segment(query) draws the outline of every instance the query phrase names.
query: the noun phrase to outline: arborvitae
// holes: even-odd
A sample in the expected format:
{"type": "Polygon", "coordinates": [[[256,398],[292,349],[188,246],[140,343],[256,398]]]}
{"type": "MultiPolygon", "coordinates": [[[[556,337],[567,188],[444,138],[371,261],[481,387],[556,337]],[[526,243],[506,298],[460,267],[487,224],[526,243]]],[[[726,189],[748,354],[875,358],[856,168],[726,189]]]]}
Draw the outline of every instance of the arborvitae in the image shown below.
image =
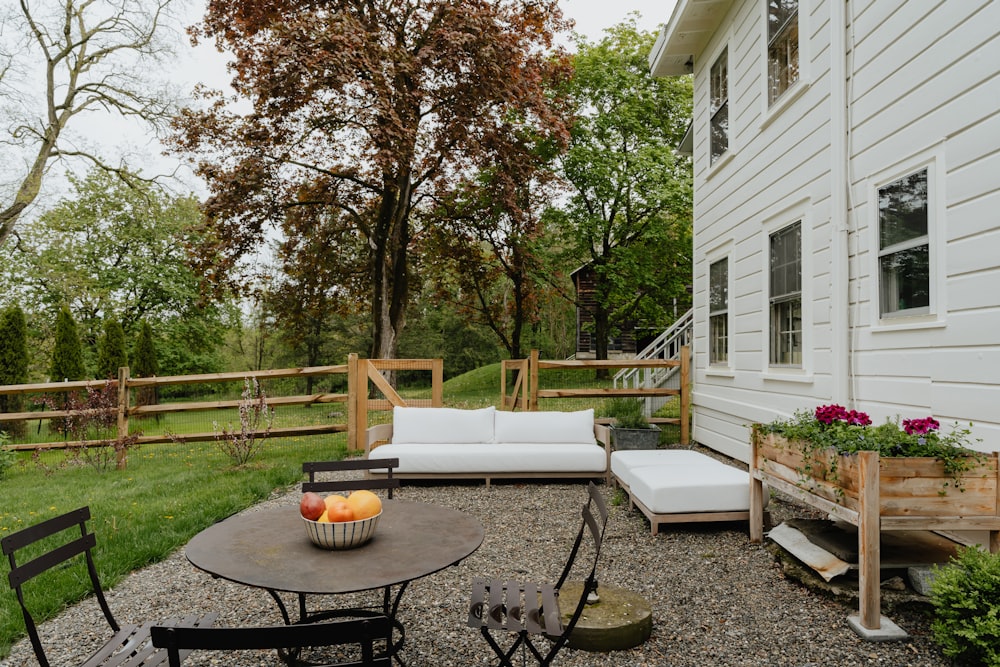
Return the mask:
{"type": "Polygon", "coordinates": [[[81,343],[75,322],[67,306],[63,306],[57,315],[53,354],[49,371],[50,381],[55,382],[81,380],[85,379],[85,370],[81,343]]]}
{"type": "MultiPolygon", "coordinates": [[[[27,324],[25,314],[19,306],[14,305],[9,307],[0,314],[0,385],[24,384],[28,382],[28,371],[29,363],[27,345],[27,324]]],[[[23,411],[24,399],[22,394],[11,394],[9,395],[0,395],[0,412],[10,413],[23,411]]],[[[25,422],[20,421],[2,423],[2,429],[15,438],[23,436],[25,431],[25,422]]]]}
{"type": "Polygon", "coordinates": [[[115,316],[108,316],[104,323],[103,332],[98,342],[97,379],[117,379],[119,368],[129,365],[123,327],[115,316]]]}
{"type": "MultiPolygon", "coordinates": [[[[157,358],[151,326],[144,320],[141,325],[138,337],[132,353],[131,372],[131,377],[155,377],[159,372],[157,358]]],[[[157,404],[157,394],[155,386],[138,388],[136,398],[136,405],[152,405],[157,404]]]]}

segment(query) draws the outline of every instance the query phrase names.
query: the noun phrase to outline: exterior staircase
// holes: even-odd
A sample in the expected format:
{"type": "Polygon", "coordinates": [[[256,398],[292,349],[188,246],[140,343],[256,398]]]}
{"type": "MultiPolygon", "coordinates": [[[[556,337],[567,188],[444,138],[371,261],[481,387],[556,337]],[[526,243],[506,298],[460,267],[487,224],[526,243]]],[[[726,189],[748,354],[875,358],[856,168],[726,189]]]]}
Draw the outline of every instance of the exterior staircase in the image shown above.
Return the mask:
{"type": "MultiPolygon", "coordinates": [[[[679,358],[682,346],[690,346],[693,332],[693,309],[689,309],[666,330],[655,338],[647,347],[637,353],[635,359],[657,359],[674,360],[679,358]]],[[[669,387],[680,388],[679,367],[663,369],[624,369],[615,375],[613,379],[615,388],[644,388],[669,387]]],[[[651,397],[645,399],[647,416],[656,413],[671,397],[651,397]]]]}

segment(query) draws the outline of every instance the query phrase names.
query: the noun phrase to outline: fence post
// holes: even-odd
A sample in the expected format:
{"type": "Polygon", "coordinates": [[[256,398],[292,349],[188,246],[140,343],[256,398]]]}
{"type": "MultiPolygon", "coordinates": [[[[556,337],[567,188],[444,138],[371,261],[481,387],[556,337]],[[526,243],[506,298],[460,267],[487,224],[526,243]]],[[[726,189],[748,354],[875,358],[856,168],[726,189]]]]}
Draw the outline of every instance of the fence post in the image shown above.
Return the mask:
{"type": "MultiPolygon", "coordinates": [[[[129,404],[130,394],[128,384],[130,377],[130,370],[127,366],[118,368],[118,399],[117,432],[119,445],[127,441],[129,433],[129,404]]],[[[127,467],[127,451],[124,446],[118,446],[116,454],[116,461],[117,469],[122,470],[127,467]]]]}
{"type": "Polygon", "coordinates": [[[680,352],[681,371],[680,376],[680,422],[681,431],[680,436],[681,444],[686,446],[690,444],[690,409],[691,395],[690,350],[689,346],[682,346],[680,352]]]}
{"type": "Polygon", "coordinates": [[[538,411],[538,398],[537,394],[538,388],[539,356],[539,351],[532,348],[529,360],[528,375],[528,389],[529,403],[528,407],[529,411],[538,411]]]}
{"type": "Polygon", "coordinates": [[[348,385],[347,416],[347,445],[348,451],[358,448],[360,438],[358,424],[359,419],[358,410],[357,392],[359,391],[358,382],[359,377],[358,364],[358,357],[357,353],[348,353],[348,368],[347,377],[348,385]]]}
{"type": "Polygon", "coordinates": [[[443,358],[437,358],[432,360],[432,407],[443,407],[443,358]]]}

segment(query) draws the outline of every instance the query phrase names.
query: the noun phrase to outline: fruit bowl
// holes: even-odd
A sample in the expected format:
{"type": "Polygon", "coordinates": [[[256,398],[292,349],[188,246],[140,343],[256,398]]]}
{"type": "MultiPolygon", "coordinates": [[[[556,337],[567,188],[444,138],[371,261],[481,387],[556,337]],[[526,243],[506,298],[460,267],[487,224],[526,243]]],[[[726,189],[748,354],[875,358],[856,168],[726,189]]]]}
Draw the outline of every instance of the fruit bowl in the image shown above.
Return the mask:
{"type": "Polygon", "coordinates": [[[318,522],[301,517],[306,526],[307,535],[314,545],[325,549],[338,550],[350,549],[361,546],[370,540],[374,534],[382,513],[380,512],[374,516],[361,520],[341,522],[318,522]]]}

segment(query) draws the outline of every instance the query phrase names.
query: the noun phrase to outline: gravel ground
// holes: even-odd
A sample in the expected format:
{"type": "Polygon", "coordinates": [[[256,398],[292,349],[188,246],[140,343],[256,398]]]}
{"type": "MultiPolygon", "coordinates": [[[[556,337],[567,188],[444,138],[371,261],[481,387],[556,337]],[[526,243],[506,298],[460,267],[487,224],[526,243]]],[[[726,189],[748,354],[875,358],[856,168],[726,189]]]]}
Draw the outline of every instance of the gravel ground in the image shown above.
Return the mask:
{"type": "MultiPolygon", "coordinates": [[[[887,614],[911,635],[906,641],[879,643],[863,642],[850,629],[845,618],[856,610],[787,578],[765,546],[749,544],[745,523],[695,524],[666,527],[659,536],[652,536],[644,516],[614,501],[614,490],[601,487],[612,506],[600,568],[600,582],[636,592],[652,603],[654,624],[651,638],[636,649],[601,654],[564,648],[555,663],[561,666],[786,666],[799,667],[873,665],[926,667],[950,665],[930,639],[928,618],[915,608],[894,609],[887,614]]],[[[479,516],[487,530],[482,547],[459,565],[411,583],[402,598],[401,619],[408,630],[403,659],[413,667],[495,665],[497,661],[477,631],[464,625],[469,583],[478,574],[555,580],[569,551],[586,493],[583,483],[494,483],[490,488],[480,485],[404,485],[398,498],[447,505],[479,516]]],[[[217,580],[191,567],[180,550],[167,560],[133,574],[109,592],[109,603],[120,621],[164,618],[199,611],[220,611],[219,626],[280,623],[274,602],[264,592],[217,580]]],[[[90,598],[41,626],[52,665],[77,664],[94,649],[106,630],[95,602],[90,598]]],[[[280,665],[273,652],[231,653],[194,653],[184,665],[280,665]]],[[[774,525],[794,516],[812,516],[811,511],[778,496],[769,505],[774,525]]],[[[28,641],[20,641],[2,665],[36,665],[28,641]]],[[[299,492],[277,494],[266,503],[298,504],[299,492]]]]}

